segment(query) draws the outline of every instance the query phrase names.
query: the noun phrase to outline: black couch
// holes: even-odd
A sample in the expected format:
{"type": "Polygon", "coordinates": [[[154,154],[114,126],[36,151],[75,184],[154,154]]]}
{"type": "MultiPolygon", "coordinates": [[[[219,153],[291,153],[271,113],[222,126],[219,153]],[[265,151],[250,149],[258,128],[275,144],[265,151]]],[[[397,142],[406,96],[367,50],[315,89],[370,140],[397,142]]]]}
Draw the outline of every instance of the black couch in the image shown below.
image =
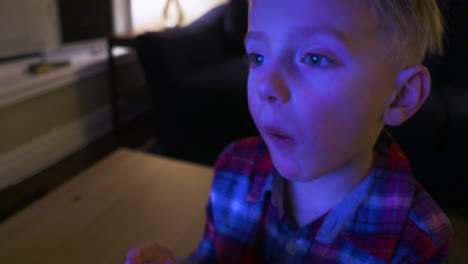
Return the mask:
{"type": "MultiPolygon", "coordinates": [[[[157,138],[165,153],[171,156],[212,164],[220,150],[230,141],[257,133],[248,112],[246,94],[247,66],[244,62],[243,38],[247,27],[247,4],[245,0],[232,0],[227,4],[217,7],[189,26],[162,32],[149,32],[136,38],[137,49],[152,96],[157,138]]],[[[416,115],[402,126],[389,128],[409,157],[416,177],[433,193],[455,194],[464,199],[467,190],[466,177],[468,173],[468,111],[467,52],[468,42],[467,5],[465,0],[451,0],[441,5],[448,24],[448,33],[446,39],[446,51],[444,55],[425,59],[424,63],[429,69],[433,77],[433,89],[427,101],[416,115]]]]}
{"type": "Polygon", "coordinates": [[[248,71],[242,39],[247,27],[247,1],[235,0],[215,8],[189,26],[160,32],[149,32],[136,38],[137,50],[151,94],[155,126],[155,134],[162,152],[166,155],[212,165],[219,153],[225,145],[234,140],[257,134],[256,128],[248,113],[246,86],[248,71]]]}

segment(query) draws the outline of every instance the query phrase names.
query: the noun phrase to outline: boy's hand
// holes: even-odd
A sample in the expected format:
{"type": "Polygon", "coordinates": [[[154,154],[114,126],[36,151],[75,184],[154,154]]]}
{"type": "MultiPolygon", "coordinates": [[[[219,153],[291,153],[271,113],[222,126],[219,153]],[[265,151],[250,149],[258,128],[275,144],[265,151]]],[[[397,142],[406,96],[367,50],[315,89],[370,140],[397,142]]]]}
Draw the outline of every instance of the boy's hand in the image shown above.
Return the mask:
{"type": "Polygon", "coordinates": [[[128,251],[126,260],[124,264],[179,264],[174,258],[169,250],[164,248],[160,246],[154,242],[146,242],[136,246],[132,248],[128,251]]]}

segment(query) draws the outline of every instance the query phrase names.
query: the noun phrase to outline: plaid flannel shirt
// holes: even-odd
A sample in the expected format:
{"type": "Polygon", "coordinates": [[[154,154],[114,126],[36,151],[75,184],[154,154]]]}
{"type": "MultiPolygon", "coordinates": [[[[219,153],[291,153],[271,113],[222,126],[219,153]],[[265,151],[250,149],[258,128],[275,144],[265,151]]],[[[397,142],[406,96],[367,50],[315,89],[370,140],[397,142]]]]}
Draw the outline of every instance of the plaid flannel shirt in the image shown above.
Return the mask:
{"type": "Polygon", "coordinates": [[[381,158],[379,166],[337,206],[319,218],[300,228],[295,227],[283,212],[280,191],[277,187],[278,178],[265,143],[259,137],[245,139],[231,144],[221,154],[215,166],[215,175],[208,203],[204,236],[197,249],[188,259],[197,263],[386,263],[442,263],[447,256],[453,233],[448,219],[436,203],[412,176],[408,160],[388,132],[382,132],[375,149],[381,158]]]}

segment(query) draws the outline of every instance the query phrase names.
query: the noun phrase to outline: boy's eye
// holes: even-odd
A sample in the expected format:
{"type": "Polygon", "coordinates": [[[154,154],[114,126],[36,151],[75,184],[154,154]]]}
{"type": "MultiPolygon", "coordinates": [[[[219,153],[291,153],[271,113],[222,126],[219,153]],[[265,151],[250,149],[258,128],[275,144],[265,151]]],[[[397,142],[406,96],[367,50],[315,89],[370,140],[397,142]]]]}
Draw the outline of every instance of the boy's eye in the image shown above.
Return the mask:
{"type": "Polygon", "coordinates": [[[327,66],[333,63],[327,58],[323,56],[316,54],[308,54],[303,58],[303,62],[304,62],[312,66],[327,66]]]}
{"type": "Polygon", "coordinates": [[[248,59],[247,57],[250,66],[252,67],[256,67],[259,66],[264,63],[265,59],[264,56],[257,54],[251,53],[253,54],[248,54],[248,59]]]}

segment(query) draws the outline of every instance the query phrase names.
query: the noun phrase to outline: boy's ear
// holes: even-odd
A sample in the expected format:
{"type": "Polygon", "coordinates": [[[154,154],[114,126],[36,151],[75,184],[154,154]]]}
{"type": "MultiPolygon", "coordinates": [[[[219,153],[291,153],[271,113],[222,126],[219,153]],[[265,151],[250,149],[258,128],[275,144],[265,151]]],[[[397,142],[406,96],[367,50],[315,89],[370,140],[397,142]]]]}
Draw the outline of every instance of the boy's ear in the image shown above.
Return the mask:
{"type": "Polygon", "coordinates": [[[418,65],[404,69],[397,75],[396,86],[390,97],[387,107],[383,115],[383,120],[386,125],[395,126],[402,124],[404,122],[417,112],[428,96],[430,92],[431,80],[430,74],[426,67],[418,65]]]}

